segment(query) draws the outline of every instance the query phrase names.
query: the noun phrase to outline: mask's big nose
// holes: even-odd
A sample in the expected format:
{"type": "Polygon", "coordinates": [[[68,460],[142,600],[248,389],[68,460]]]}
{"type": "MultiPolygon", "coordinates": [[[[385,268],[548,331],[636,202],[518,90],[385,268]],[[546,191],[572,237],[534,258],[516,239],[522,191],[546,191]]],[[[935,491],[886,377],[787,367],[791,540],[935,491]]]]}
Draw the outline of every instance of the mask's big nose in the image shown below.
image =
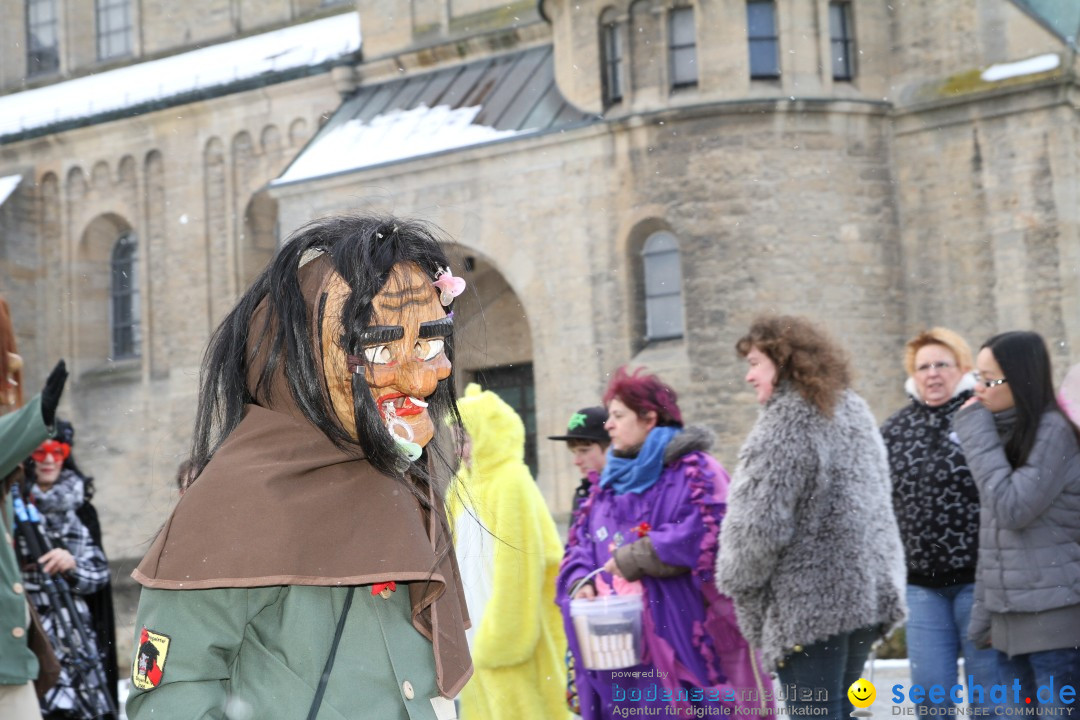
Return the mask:
{"type": "Polygon", "coordinates": [[[438,381],[435,370],[431,368],[426,368],[422,362],[414,360],[403,362],[398,366],[395,378],[395,385],[399,391],[411,396],[422,399],[433,393],[438,381]]]}

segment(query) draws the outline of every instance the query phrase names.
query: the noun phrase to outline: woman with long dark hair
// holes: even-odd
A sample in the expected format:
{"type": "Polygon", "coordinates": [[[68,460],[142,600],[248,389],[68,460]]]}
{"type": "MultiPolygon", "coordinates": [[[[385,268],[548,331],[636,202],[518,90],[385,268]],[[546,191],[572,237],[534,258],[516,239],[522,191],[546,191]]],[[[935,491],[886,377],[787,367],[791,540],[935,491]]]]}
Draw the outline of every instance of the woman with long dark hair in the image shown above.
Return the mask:
{"type": "Polygon", "coordinates": [[[958,412],[953,423],[980,494],[980,547],[970,635],[977,644],[998,649],[999,682],[1019,679],[1024,690],[1017,698],[1010,694],[1008,701],[1068,708],[1056,690],[1080,682],[1080,442],[1076,428],[1062,412],[1055,398],[1050,357],[1043,338],[1035,332],[1017,331],[995,335],[984,344],[976,359],[977,377],[976,396],[958,412]],[[1036,690],[1054,685],[1049,697],[1036,690]]]}
{"type": "Polygon", "coordinates": [[[204,360],[192,452],[195,476],[133,577],[144,587],[137,616],[129,718],[257,717],[319,717],[452,718],[453,700],[473,671],[465,636],[466,617],[438,477],[448,477],[448,461],[430,444],[436,423],[455,414],[452,374],[452,302],[465,283],[454,276],[434,230],[421,223],[392,218],[338,216],[314,221],[292,235],[214,334],[204,360]]]}

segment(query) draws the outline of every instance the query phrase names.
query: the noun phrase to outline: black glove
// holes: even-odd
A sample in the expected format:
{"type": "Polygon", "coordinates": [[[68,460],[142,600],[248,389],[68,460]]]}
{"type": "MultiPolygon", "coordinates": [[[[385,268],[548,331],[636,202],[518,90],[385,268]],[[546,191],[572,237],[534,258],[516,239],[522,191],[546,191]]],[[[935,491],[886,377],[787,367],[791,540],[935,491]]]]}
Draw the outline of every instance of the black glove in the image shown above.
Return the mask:
{"type": "Polygon", "coordinates": [[[47,379],[41,394],[41,403],[42,417],[45,425],[51,428],[54,422],[56,411],[68,374],[65,362],[62,358],[53,369],[47,379]]]}

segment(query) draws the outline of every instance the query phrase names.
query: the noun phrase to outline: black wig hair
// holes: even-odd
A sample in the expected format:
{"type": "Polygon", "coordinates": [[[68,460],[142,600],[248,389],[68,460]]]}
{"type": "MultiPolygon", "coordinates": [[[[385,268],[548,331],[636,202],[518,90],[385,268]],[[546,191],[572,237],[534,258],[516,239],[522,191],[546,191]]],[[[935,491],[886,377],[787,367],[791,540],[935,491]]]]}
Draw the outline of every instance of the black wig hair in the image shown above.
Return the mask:
{"type": "Polygon", "coordinates": [[[1016,410],[1016,423],[1014,431],[1006,443],[1005,450],[1007,458],[1015,469],[1024,465],[1035,443],[1038,428],[1043,414],[1048,411],[1063,413],[1056,399],[1053,382],[1051,361],[1045,341],[1038,333],[1027,331],[1012,331],[993,336],[981,347],[989,349],[1000,367],[1012,393],[1016,410]]]}
{"type": "MultiPolygon", "coordinates": [[[[426,510],[431,508],[427,491],[439,492],[428,471],[428,460],[439,460],[443,468],[449,468],[450,461],[430,443],[418,461],[409,463],[387,431],[366,383],[353,382],[355,419],[359,440],[355,442],[340,423],[327,394],[317,358],[322,351],[299,282],[300,261],[308,251],[323,251],[351,291],[342,308],[342,345],[348,353],[363,357],[360,336],[372,321],[374,299],[386,283],[395,264],[415,263],[434,280],[440,269],[450,266],[437,230],[423,222],[389,217],[340,215],[315,220],[294,232],[214,333],[204,356],[191,456],[196,478],[228,435],[241,421],[245,405],[254,401],[247,382],[253,359],[264,352],[265,361],[257,382],[257,392],[270,399],[272,378],[280,366],[293,400],[305,417],[341,449],[361,453],[376,469],[403,482],[426,510]],[[254,311],[265,298],[269,306],[264,325],[252,327],[254,311]],[[248,345],[253,332],[258,342],[248,345]]],[[[447,415],[459,426],[452,376],[442,380],[429,400],[428,411],[437,428],[447,415]]],[[[444,352],[453,363],[453,336],[446,338],[444,352]]],[[[317,299],[319,310],[315,322],[320,320],[326,297],[317,299]]]]}

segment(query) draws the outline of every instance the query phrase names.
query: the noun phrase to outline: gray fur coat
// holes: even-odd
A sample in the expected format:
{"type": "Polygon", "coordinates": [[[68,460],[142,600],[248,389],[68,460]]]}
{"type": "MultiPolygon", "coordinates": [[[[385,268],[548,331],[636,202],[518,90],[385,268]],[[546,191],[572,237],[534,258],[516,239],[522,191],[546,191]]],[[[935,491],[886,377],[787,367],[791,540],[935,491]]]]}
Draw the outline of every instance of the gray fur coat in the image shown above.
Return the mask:
{"type": "Polygon", "coordinates": [[[827,417],[784,382],[760,410],[759,417],[741,449],[722,526],[716,576],[717,588],[734,599],[740,629],[751,644],[761,650],[764,665],[771,670],[797,645],[806,646],[836,634],[874,625],[884,633],[904,619],[904,556],[891,502],[891,485],[885,450],[876,423],[864,400],[850,390],[843,392],[832,418],[827,417]]]}

